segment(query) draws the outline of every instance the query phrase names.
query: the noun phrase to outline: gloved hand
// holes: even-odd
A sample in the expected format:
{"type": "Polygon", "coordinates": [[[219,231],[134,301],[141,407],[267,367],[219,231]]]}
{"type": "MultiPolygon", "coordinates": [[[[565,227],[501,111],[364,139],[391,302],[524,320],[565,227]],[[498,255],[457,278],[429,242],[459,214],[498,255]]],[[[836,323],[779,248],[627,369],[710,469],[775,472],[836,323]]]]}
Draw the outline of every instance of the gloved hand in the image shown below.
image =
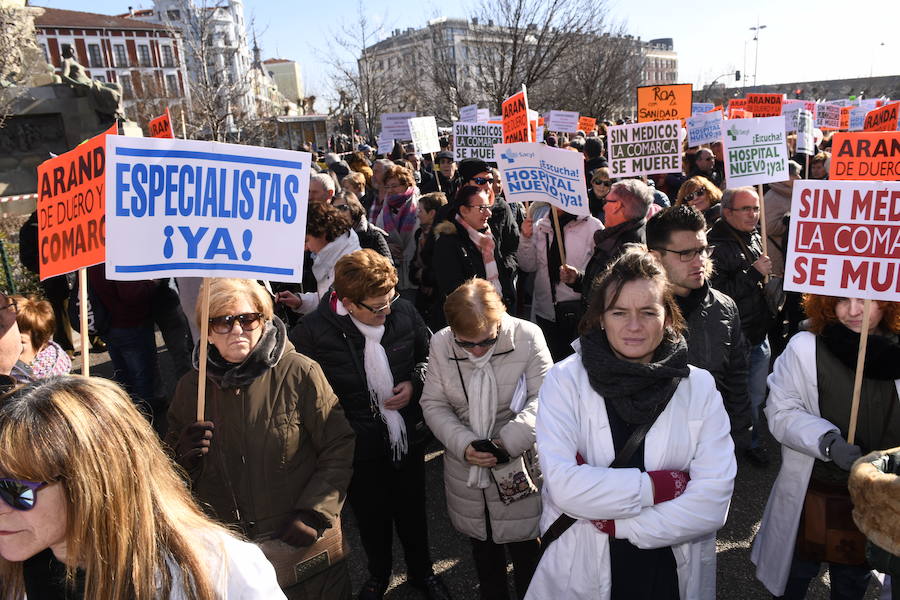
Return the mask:
{"type": "Polygon", "coordinates": [[[277,537],[286,543],[296,547],[306,547],[312,545],[320,537],[317,529],[306,523],[313,520],[303,511],[296,511],[288,519],[277,533],[277,537]]]}
{"type": "Polygon", "coordinates": [[[749,427],[742,429],[733,429],[731,434],[735,448],[735,453],[738,454],[749,448],[751,444],[751,430],[749,427]]]}
{"type": "Polygon", "coordinates": [[[862,456],[859,446],[848,444],[836,429],[823,434],[819,441],[819,447],[821,452],[830,458],[837,466],[846,471],[850,471],[853,464],[856,460],[862,456]]]}
{"type": "Polygon", "coordinates": [[[654,504],[668,501],[676,498],[684,492],[690,479],[690,475],[686,472],[673,470],[647,471],[647,473],[653,482],[654,494],[654,504]]]}
{"type": "Polygon", "coordinates": [[[591,523],[600,531],[606,534],[611,537],[615,537],[615,520],[611,519],[604,519],[602,520],[592,520],[591,523]]]}
{"type": "Polygon", "coordinates": [[[189,471],[198,465],[200,460],[208,453],[215,426],[212,421],[198,421],[186,427],[181,434],[176,445],[176,461],[184,468],[189,471]]]}

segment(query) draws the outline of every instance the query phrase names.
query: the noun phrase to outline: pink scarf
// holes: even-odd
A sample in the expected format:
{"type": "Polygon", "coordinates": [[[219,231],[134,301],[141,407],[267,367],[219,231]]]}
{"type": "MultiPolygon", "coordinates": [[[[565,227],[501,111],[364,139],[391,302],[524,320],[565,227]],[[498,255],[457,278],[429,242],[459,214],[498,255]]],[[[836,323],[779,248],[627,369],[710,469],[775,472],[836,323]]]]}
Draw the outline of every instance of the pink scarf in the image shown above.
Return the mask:
{"type": "Polygon", "coordinates": [[[456,220],[467,232],[470,239],[481,252],[483,262],[485,267],[486,279],[492,283],[498,292],[502,295],[503,291],[499,279],[499,274],[494,254],[495,246],[495,241],[489,226],[484,233],[477,231],[464,221],[461,216],[457,214],[456,220]]]}

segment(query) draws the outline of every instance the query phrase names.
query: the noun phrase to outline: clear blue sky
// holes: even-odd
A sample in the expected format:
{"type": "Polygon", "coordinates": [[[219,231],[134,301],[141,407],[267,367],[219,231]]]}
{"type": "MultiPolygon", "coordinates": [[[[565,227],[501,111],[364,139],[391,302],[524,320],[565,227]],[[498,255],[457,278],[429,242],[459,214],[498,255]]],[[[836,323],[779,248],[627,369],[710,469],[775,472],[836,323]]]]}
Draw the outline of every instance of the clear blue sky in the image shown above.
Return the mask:
{"type": "MultiPolygon", "coordinates": [[[[896,0],[817,0],[765,0],[729,2],[686,0],[609,0],[613,20],[624,21],[630,32],[645,39],[672,37],[678,54],[680,82],[702,86],[724,73],[742,70],[752,84],[757,46],[749,27],[764,24],[758,43],[758,84],[900,74],[900,43],[896,29],[900,20],[900,3],[896,0]]],[[[294,59],[301,64],[308,94],[315,94],[321,98],[328,96],[328,73],[321,63],[337,30],[355,22],[358,0],[331,0],[327,2],[278,2],[274,0],[245,0],[246,17],[254,18],[264,56],[294,59]]],[[[436,16],[464,17],[466,4],[458,1],[424,3],[420,0],[363,0],[368,21],[389,31],[394,28],[419,27],[436,16]]],[[[88,4],[71,0],[32,0],[35,5],[112,14],[126,12],[129,5],[138,8],[152,7],[152,0],[94,0],[88,4]]],[[[325,103],[318,102],[317,109],[325,109],[325,103]]],[[[732,81],[734,77],[724,77],[719,81],[732,81]]]]}

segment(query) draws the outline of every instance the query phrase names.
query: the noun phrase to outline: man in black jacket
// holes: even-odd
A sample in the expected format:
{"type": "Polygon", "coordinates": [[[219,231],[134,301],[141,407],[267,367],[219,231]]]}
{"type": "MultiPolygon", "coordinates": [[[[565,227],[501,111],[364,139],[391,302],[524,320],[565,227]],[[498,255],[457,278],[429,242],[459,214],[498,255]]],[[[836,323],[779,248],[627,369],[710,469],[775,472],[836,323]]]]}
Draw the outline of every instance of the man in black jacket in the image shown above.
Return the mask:
{"type": "Polygon", "coordinates": [[[736,449],[742,451],[749,447],[751,422],[748,389],[748,346],[742,332],[739,314],[734,300],[710,286],[709,279],[712,270],[711,249],[707,242],[705,220],[702,213],[685,205],[664,209],[648,220],[646,228],[647,246],[665,268],[686,324],[685,336],[688,344],[688,362],[710,372],[713,376],[731,422],[731,433],[736,449]]]}
{"type": "Polygon", "coordinates": [[[753,187],[726,189],[721,201],[723,217],[709,230],[708,241],[715,246],[712,256],[715,270],[710,282],[713,287],[730,296],[737,304],[740,315],[742,330],[750,346],[748,387],[751,403],[751,415],[753,426],[751,445],[745,454],[750,461],[759,466],[769,464],[761,445],[758,426],[760,408],[765,398],[770,352],[769,345],[766,337],[770,316],[764,292],[764,281],[772,271],[772,261],[763,253],[760,233],[756,230],[760,217],[760,200],[753,187]]]}
{"type": "Polygon", "coordinates": [[[437,181],[435,175],[425,169],[422,165],[422,158],[411,146],[407,146],[404,157],[409,163],[421,195],[438,191],[437,181]]]}

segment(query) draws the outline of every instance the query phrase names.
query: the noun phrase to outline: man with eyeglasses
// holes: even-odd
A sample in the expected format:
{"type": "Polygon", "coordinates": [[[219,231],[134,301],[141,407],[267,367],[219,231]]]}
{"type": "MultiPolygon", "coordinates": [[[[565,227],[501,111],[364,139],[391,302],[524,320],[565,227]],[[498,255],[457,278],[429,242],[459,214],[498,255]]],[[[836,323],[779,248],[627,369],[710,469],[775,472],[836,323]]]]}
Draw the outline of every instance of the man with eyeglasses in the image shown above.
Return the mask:
{"type": "Polygon", "coordinates": [[[702,213],[685,204],[664,209],[649,219],[646,228],[647,246],[663,265],[686,323],[685,337],[688,345],[688,363],[711,372],[731,421],[731,434],[737,451],[749,448],[751,423],[748,390],[748,347],[742,331],[737,305],[730,297],[712,287],[709,280],[712,269],[711,255],[713,248],[707,243],[706,222],[702,213]]]}
{"type": "Polygon", "coordinates": [[[15,386],[15,380],[10,376],[23,350],[21,335],[17,323],[18,308],[14,300],[0,291],[0,393],[8,391],[15,386]]]}
{"type": "Polygon", "coordinates": [[[708,148],[702,148],[696,152],[693,166],[689,176],[703,176],[710,180],[715,185],[720,188],[722,187],[724,180],[721,170],[718,166],[714,152],[708,148]]]}
{"type": "Polygon", "coordinates": [[[766,279],[772,272],[771,258],[763,254],[761,238],[757,228],[760,218],[760,202],[756,191],[752,187],[728,188],[721,199],[722,217],[713,225],[708,234],[709,243],[715,246],[712,256],[714,267],[711,283],[714,288],[730,296],[737,304],[740,314],[742,331],[750,346],[748,382],[753,430],[750,448],[745,452],[745,457],[755,466],[765,466],[769,464],[769,460],[760,444],[759,413],[766,394],[766,380],[769,370],[770,347],[766,336],[771,317],[764,289],[766,279]]]}

